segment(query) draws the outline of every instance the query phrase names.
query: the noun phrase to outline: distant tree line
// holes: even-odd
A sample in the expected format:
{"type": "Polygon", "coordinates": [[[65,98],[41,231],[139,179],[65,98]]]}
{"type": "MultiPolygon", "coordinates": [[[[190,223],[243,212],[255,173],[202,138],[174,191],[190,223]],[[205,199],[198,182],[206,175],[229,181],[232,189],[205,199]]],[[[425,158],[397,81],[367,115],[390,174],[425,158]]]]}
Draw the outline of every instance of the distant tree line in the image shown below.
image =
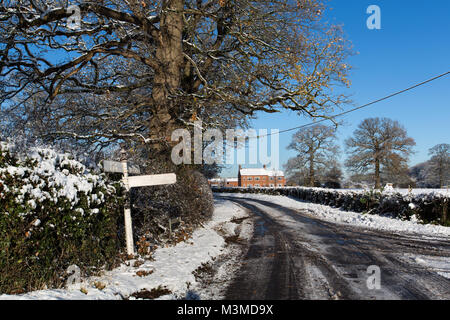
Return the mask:
{"type": "Polygon", "coordinates": [[[352,137],[345,140],[345,149],[347,156],[344,164],[350,176],[348,180],[343,181],[343,173],[338,158],[340,151],[336,143],[336,127],[332,127],[318,124],[310,127],[300,129],[293,137],[292,141],[288,148],[297,152],[296,156],[288,160],[285,166],[289,184],[298,185],[335,188],[346,187],[366,187],[371,186],[379,188],[387,183],[392,183],[398,187],[440,188],[449,184],[450,176],[450,145],[445,143],[436,145],[429,150],[430,160],[410,168],[408,166],[408,161],[415,145],[414,139],[408,136],[406,130],[399,122],[386,118],[369,118],[362,121],[354,132],[352,137]]]}
{"type": "Polygon", "coordinates": [[[450,144],[443,144],[439,144],[428,150],[431,157],[428,161],[413,166],[409,171],[410,176],[415,180],[417,187],[426,188],[441,188],[450,184],[450,144]]]}

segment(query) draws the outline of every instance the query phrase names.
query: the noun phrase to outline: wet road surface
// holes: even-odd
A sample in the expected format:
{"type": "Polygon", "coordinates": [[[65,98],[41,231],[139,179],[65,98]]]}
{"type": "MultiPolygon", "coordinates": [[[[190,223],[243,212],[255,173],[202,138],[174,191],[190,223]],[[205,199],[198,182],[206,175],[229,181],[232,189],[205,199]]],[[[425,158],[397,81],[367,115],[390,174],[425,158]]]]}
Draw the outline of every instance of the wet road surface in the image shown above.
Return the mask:
{"type": "Polygon", "coordinates": [[[450,280],[414,260],[415,256],[435,257],[450,269],[450,244],[448,238],[430,237],[408,234],[392,233],[346,225],[335,224],[314,218],[304,212],[283,207],[267,201],[230,197],[218,197],[219,199],[230,200],[244,207],[254,219],[254,234],[248,246],[248,251],[243,260],[241,269],[227,290],[226,299],[389,299],[450,299],[450,280]],[[368,282],[369,276],[373,281],[373,273],[368,273],[368,266],[377,266],[380,270],[380,289],[369,289],[368,282]]]}

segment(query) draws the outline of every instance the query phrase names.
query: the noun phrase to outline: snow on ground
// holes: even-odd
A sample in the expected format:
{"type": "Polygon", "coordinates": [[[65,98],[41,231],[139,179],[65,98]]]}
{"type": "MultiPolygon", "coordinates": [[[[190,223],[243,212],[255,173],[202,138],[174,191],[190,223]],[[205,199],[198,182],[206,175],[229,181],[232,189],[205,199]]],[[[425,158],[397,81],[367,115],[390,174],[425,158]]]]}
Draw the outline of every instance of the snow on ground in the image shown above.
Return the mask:
{"type": "MultiPolygon", "coordinates": [[[[383,191],[388,192],[395,193],[399,193],[403,195],[414,194],[412,195],[429,194],[437,194],[446,196],[450,196],[450,190],[445,188],[441,189],[431,189],[417,188],[413,189],[395,188],[387,189],[387,188],[383,191]]],[[[370,191],[370,189],[333,189],[333,191],[336,191],[345,193],[346,191],[359,192],[363,192],[370,191]]]]}
{"type": "Polygon", "coordinates": [[[223,254],[228,254],[224,237],[234,235],[239,225],[229,220],[248,216],[244,209],[229,201],[216,200],[214,213],[212,219],[202,228],[197,229],[189,239],[172,247],[158,248],[153,255],[153,260],[145,260],[143,264],[137,267],[134,266],[135,260],[130,260],[113,270],[105,271],[102,275],[85,279],[80,283],[71,285],[66,289],[52,289],[35,291],[20,295],[0,295],[0,299],[90,299],[94,300],[101,299],[123,299],[143,289],[150,290],[160,286],[169,289],[173,293],[159,298],[168,299],[185,298],[190,286],[197,284],[193,272],[201,265],[212,261],[223,254]],[[139,271],[153,272],[151,274],[141,277],[135,274],[139,271]]]}
{"type": "Polygon", "coordinates": [[[406,232],[424,235],[441,236],[450,236],[450,227],[441,226],[426,224],[420,224],[414,221],[404,221],[399,219],[353,212],[345,211],[335,208],[329,206],[305,202],[286,196],[278,196],[259,194],[229,193],[217,193],[216,195],[228,197],[234,197],[261,200],[267,201],[296,210],[303,210],[315,217],[328,221],[345,224],[349,224],[374,229],[389,231],[395,231],[406,232]]]}
{"type": "MultiPolygon", "coordinates": [[[[409,189],[405,188],[401,188],[385,187],[383,193],[398,193],[402,195],[409,195],[407,194],[416,195],[437,195],[450,197],[450,188],[435,189],[417,188],[409,189]]],[[[356,192],[359,193],[364,193],[369,192],[374,190],[369,188],[363,189],[364,188],[355,189],[357,188],[341,189],[322,188],[314,187],[308,187],[288,186],[282,188],[289,189],[296,189],[300,188],[317,190],[318,191],[337,192],[345,194],[356,192]]]]}
{"type": "Polygon", "coordinates": [[[450,261],[449,257],[430,256],[416,255],[409,255],[405,254],[403,258],[405,260],[414,262],[426,267],[428,269],[433,272],[435,272],[444,277],[450,279],[450,261]]]}
{"type": "Polygon", "coordinates": [[[226,298],[226,291],[228,286],[234,279],[242,265],[242,258],[246,253],[248,249],[247,242],[253,237],[254,229],[253,219],[244,218],[240,221],[236,221],[235,228],[232,223],[227,223],[224,227],[226,228],[221,228],[223,233],[228,227],[230,236],[237,236],[239,240],[237,243],[230,242],[227,248],[227,253],[220,256],[219,259],[215,260],[212,267],[213,269],[211,273],[204,276],[204,279],[191,288],[192,292],[196,292],[201,300],[222,300],[226,298]]]}

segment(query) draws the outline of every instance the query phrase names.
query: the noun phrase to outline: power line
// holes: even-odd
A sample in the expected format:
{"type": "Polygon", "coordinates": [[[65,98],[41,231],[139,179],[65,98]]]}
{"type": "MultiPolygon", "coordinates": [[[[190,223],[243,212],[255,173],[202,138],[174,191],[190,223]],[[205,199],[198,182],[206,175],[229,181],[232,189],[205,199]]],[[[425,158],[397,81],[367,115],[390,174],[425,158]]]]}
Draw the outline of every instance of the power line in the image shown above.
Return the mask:
{"type": "Polygon", "coordinates": [[[424,81],[402,90],[396,92],[384,97],[373,101],[355,108],[346,111],[332,116],[327,118],[323,118],[319,120],[303,125],[287,129],[281,130],[276,133],[271,133],[263,135],[256,137],[259,138],[273,135],[274,134],[279,134],[299,129],[303,128],[323,122],[332,119],[336,118],[355,111],[369,106],[388,99],[406,92],[433,81],[450,74],[450,70],[446,72],[439,75],[424,81]]]}

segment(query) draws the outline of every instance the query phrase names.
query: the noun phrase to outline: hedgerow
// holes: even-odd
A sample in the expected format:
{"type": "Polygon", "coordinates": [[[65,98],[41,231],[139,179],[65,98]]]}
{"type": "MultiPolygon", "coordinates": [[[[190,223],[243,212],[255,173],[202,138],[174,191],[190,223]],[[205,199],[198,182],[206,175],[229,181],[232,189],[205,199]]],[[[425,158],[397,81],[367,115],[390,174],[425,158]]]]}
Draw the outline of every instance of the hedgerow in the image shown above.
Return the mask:
{"type": "Polygon", "coordinates": [[[116,264],[120,246],[118,236],[118,222],[121,217],[121,208],[123,201],[123,187],[117,182],[108,182],[104,174],[93,174],[82,164],[67,154],[59,154],[50,149],[40,148],[33,148],[25,155],[12,154],[11,145],[0,141],[0,293],[18,293],[43,288],[47,286],[57,287],[64,284],[68,266],[76,265],[87,275],[102,267],[110,268],[116,264]]]}
{"type": "MultiPolygon", "coordinates": [[[[171,171],[176,173],[177,179],[177,184],[137,188],[132,189],[131,196],[133,225],[136,244],[137,244],[138,253],[145,255],[148,249],[163,245],[176,243],[192,233],[194,229],[198,227],[212,216],[214,207],[213,196],[207,180],[200,172],[187,168],[168,168],[166,171],[171,171]],[[173,235],[169,230],[169,219],[174,219],[179,218],[182,222],[173,231],[173,235]]],[[[147,172],[159,172],[154,169],[147,172]]]]}
{"type": "Polygon", "coordinates": [[[335,207],[347,211],[384,215],[388,214],[401,219],[408,220],[414,217],[423,223],[430,223],[450,226],[450,220],[447,213],[450,200],[449,196],[441,193],[427,192],[416,194],[411,193],[403,194],[396,192],[384,192],[377,190],[342,190],[318,188],[298,187],[283,187],[279,188],[213,188],[213,192],[234,193],[259,193],[273,195],[284,195],[305,201],[335,207]]]}

